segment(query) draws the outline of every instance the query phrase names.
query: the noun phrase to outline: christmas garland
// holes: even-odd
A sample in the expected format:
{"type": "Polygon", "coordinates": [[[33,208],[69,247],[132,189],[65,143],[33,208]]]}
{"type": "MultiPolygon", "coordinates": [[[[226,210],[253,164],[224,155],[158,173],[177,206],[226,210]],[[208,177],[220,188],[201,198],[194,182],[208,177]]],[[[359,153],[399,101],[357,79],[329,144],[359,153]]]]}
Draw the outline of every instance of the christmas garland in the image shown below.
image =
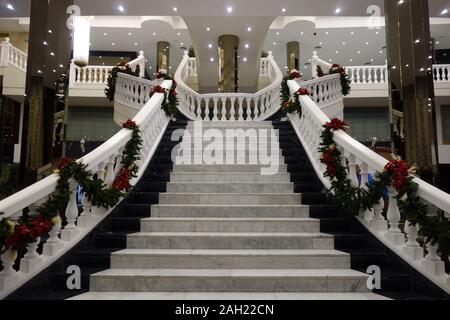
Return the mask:
{"type": "Polygon", "coordinates": [[[345,68],[338,64],[333,64],[331,68],[328,73],[328,74],[324,73],[321,67],[317,65],[317,73],[318,77],[323,77],[327,75],[338,74],[340,74],[340,78],[342,90],[342,95],[347,96],[351,91],[351,80],[345,71],[345,68]]]}
{"type": "Polygon", "coordinates": [[[445,256],[450,255],[450,221],[445,218],[443,213],[433,216],[428,216],[428,206],[424,204],[418,195],[418,185],[414,181],[415,168],[408,165],[406,161],[396,158],[386,165],[383,172],[375,173],[373,181],[366,184],[366,188],[360,188],[353,186],[351,181],[348,177],[347,165],[342,163],[342,154],[336,147],[334,140],[334,132],[340,130],[346,131],[349,127],[345,122],[338,119],[333,119],[323,126],[322,141],[320,145],[321,161],[327,167],[323,177],[329,178],[331,182],[330,190],[334,195],[334,201],[343,211],[356,215],[363,210],[372,210],[382,197],[386,188],[392,188],[397,192],[396,199],[402,218],[411,224],[420,226],[419,233],[424,237],[426,242],[433,245],[438,244],[440,253],[445,256]]]}
{"type": "Polygon", "coordinates": [[[282,82],[281,85],[280,94],[281,102],[281,106],[284,110],[286,104],[289,103],[290,98],[291,100],[290,90],[288,85],[288,81],[301,78],[301,74],[298,70],[294,69],[293,69],[284,77],[282,82]]]}
{"type": "Polygon", "coordinates": [[[299,118],[303,117],[302,116],[302,108],[300,98],[300,96],[305,95],[310,95],[309,91],[307,88],[301,87],[298,91],[293,94],[287,102],[286,100],[283,104],[283,109],[286,114],[294,114],[294,113],[298,114],[299,118]]]}
{"type": "Polygon", "coordinates": [[[177,85],[176,81],[173,78],[166,70],[160,69],[156,75],[156,79],[161,79],[168,80],[172,81],[172,87],[167,90],[160,86],[152,87],[150,94],[150,98],[156,93],[164,93],[164,99],[162,104],[162,108],[168,117],[173,117],[177,116],[178,112],[178,107],[179,103],[177,93],[176,91],[177,85]]]}
{"type": "Polygon", "coordinates": [[[105,89],[105,94],[109,101],[113,101],[116,89],[116,85],[118,73],[123,73],[134,76],[138,77],[140,73],[139,68],[139,66],[137,66],[136,70],[134,71],[133,72],[129,65],[124,62],[122,62],[112,69],[111,72],[108,77],[107,81],[107,85],[105,89]]]}
{"type": "Polygon", "coordinates": [[[25,215],[16,222],[8,218],[0,220],[0,248],[2,253],[8,250],[12,250],[17,251],[25,248],[28,244],[36,242],[41,238],[47,235],[50,230],[56,225],[61,223],[60,213],[64,212],[71,194],[70,185],[70,180],[75,180],[79,185],[90,202],[94,206],[103,207],[107,209],[116,205],[131,189],[130,180],[136,176],[138,169],[135,163],[139,158],[142,142],[140,135],[140,129],[134,121],[129,120],[123,124],[123,128],[132,130],[132,137],[125,146],[121,163],[121,169],[117,175],[112,185],[108,186],[100,179],[96,176],[86,171],[86,166],[72,159],[68,158],[62,160],[57,164],[55,172],[59,175],[59,179],[55,191],[43,205],[36,209],[38,216],[32,216],[25,215]]]}

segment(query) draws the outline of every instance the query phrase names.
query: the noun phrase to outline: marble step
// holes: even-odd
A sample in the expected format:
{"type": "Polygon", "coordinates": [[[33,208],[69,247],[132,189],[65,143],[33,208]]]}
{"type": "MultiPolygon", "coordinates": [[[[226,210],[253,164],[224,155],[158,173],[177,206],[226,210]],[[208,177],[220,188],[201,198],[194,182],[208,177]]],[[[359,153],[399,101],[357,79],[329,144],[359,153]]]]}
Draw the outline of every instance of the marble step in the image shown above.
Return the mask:
{"type": "MultiPolygon", "coordinates": [[[[228,173],[244,172],[253,173],[261,173],[261,170],[268,167],[267,165],[203,165],[173,165],[173,172],[177,173],[178,172],[189,172],[212,173],[217,173],[215,172],[228,173]]],[[[279,168],[278,173],[287,173],[287,165],[280,165],[279,168]]]]}
{"type": "Polygon", "coordinates": [[[249,156],[239,156],[229,157],[224,155],[222,156],[199,156],[201,157],[185,156],[177,157],[173,163],[179,165],[218,165],[216,164],[224,165],[228,165],[232,164],[239,165],[268,165],[269,161],[273,165],[286,165],[284,157],[276,156],[271,156],[271,154],[259,156],[255,155],[249,156]]]}
{"type": "Polygon", "coordinates": [[[226,232],[234,233],[239,232],[256,232],[261,233],[266,232],[270,233],[279,232],[320,232],[320,221],[315,219],[305,218],[157,218],[146,218],[141,220],[141,226],[140,230],[143,232],[226,232]]]}
{"type": "Polygon", "coordinates": [[[165,250],[143,249],[127,249],[111,254],[111,268],[115,269],[134,268],[191,269],[320,269],[324,266],[335,269],[350,269],[350,255],[345,253],[333,250],[165,250]]]}
{"type": "Polygon", "coordinates": [[[281,270],[271,269],[110,269],[92,275],[90,279],[90,290],[100,292],[153,292],[158,291],[181,292],[304,292],[368,292],[367,283],[368,275],[352,270],[306,269],[281,270]]]}
{"type": "Polygon", "coordinates": [[[207,122],[202,120],[201,124],[192,122],[188,122],[186,128],[199,128],[200,126],[203,128],[241,128],[245,129],[252,128],[274,128],[272,122],[268,121],[211,121],[207,122]]]}
{"type": "Polygon", "coordinates": [[[231,204],[236,205],[301,205],[301,194],[242,194],[210,193],[161,193],[159,196],[159,204],[194,204],[205,205],[209,204],[216,205],[227,205],[231,204]]]}
{"type": "Polygon", "coordinates": [[[231,233],[209,232],[205,233],[195,232],[167,232],[151,233],[141,232],[139,233],[131,234],[127,236],[127,248],[130,249],[284,249],[307,249],[311,250],[316,249],[334,249],[334,240],[333,236],[319,233],[231,233]]]}
{"type": "Polygon", "coordinates": [[[195,191],[197,193],[289,193],[293,194],[294,187],[294,183],[259,183],[185,183],[171,182],[167,184],[167,192],[172,193],[187,193],[195,191]]]}
{"type": "Polygon", "coordinates": [[[204,149],[208,147],[212,148],[214,145],[214,148],[227,149],[247,149],[251,147],[262,149],[280,149],[280,144],[278,139],[270,139],[263,143],[258,140],[254,142],[244,141],[236,141],[233,143],[227,143],[224,141],[220,145],[216,139],[215,143],[208,141],[204,141],[196,143],[195,141],[185,142],[189,140],[185,138],[181,144],[179,144],[179,149],[204,149]]]}
{"type": "Polygon", "coordinates": [[[309,217],[309,206],[299,205],[213,205],[209,204],[205,205],[181,204],[179,205],[160,204],[156,205],[152,205],[151,208],[152,217],[197,217],[204,218],[208,217],[215,218],[251,218],[255,217],[266,218],[305,218],[309,217]]]}
{"type": "Polygon", "coordinates": [[[120,300],[145,301],[160,300],[177,301],[204,301],[208,300],[219,301],[275,301],[279,300],[284,301],[288,300],[295,301],[330,301],[334,300],[347,301],[389,300],[388,298],[372,293],[346,292],[299,292],[295,293],[283,292],[264,293],[260,292],[248,293],[240,292],[236,293],[228,292],[96,292],[92,291],[74,297],[67,300],[94,301],[108,300],[115,301],[120,300]]]}
{"type": "Polygon", "coordinates": [[[276,175],[268,176],[264,176],[257,173],[189,173],[171,173],[170,178],[170,182],[174,183],[176,182],[187,183],[191,182],[196,183],[264,183],[291,183],[291,175],[286,173],[281,173],[276,175]]]}

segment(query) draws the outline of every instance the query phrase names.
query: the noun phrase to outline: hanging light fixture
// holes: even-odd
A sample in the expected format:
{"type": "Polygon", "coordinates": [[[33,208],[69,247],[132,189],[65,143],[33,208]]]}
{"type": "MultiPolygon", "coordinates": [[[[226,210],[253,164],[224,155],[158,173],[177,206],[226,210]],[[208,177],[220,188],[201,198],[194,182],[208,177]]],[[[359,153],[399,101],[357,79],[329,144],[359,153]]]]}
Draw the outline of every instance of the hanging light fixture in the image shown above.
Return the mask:
{"type": "Polygon", "coordinates": [[[90,17],[75,16],[74,19],[74,63],[81,68],[87,66],[89,62],[90,26],[90,17]]]}

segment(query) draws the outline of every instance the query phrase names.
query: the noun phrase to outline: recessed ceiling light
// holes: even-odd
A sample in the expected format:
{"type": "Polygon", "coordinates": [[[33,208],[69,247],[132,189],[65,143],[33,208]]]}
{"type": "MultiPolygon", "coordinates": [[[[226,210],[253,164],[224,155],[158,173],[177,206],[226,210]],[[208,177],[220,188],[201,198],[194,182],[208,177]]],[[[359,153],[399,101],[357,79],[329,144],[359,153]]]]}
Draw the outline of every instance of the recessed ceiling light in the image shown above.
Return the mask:
{"type": "Polygon", "coordinates": [[[336,8],[335,13],[337,14],[341,13],[342,9],[341,11],[341,8],[337,7],[339,8],[336,8]]]}
{"type": "Polygon", "coordinates": [[[176,34],[179,36],[182,34],[179,32],[176,34]]]}
{"type": "Polygon", "coordinates": [[[403,4],[404,2],[404,0],[399,0],[398,3],[399,4],[403,4]]]}
{"type": "Polygon", "coordinates": [[[327,35],[330,33],[328,31],[324,33],[327,35]]]}
{"type": "Polygon", "coordinates": [[[362,52],[358,50],[357,53],[358,54],[360,54],[362,52]]]}
{"type": "Polygon", "coordinates": [[[228,13],[232,13],[233,11],[233,7],[229,6],[228,8],[227,6],[227,11],[228,13]]]}
{"type": "Polygon", "coordinates": [[[273,41],[273,45],[276,45],[278,43],[274,42],[273,41]]]}
{"type": "Polygon", "coordinates": [[[210,27],[207,27],[206,30],[207,31],[209,32],[211,29],[210,27]]]}
{"type": "Polygon", "coordinates": [[[156,36],[156,34],[157,33],[153,32],[153,36],[156,36]]]}
{"type": "Polygon", "coordinates": [[[43,45],[47,45],[46,46],[49,44],[45,41],[43,41],[43,45]]]}
{"type": "Polygon", "coordinates": [[[343,42],[342,45],[346,45],[346,42],[343,42]]]}
{"type": "Polygon", "coordinates": [[[214,62],[214,58],[211,57],[210,60],[212,62],[214,62]]]}
{"type": "Polygon", "coordinates": [[[112,46],[115,46],[115,42],[114,43],[113,41],[112,46]]]}
{"type": "Polygon", "coordinates": [[[51,28],[50,30],[49,28],[48,33],[50,33],[51,35],[52,31],[51,28]]]}
{"type": "Polygon", "coordinates": [[[214,46],[210,43],[209,45],[208,43],[208,47],[211,48],[214,46]]]}
{"type": "Polygon", "coordinates": [[[55,53],[53,52],[50,53],[51,56],[55,56],[55,53]]]}
{"type": "Polygon", "coordinates": [[[14,10],[14,8],[12,4],[8,4],[6,5],[7,9],[12,10],[14,10]]]}
{"type": "Polygon", "coordinates": [[[173,11],[176,12],[178,11],[178,8],[177,7],[173,7],[173,11]]]}
{"type": "Polygon", "coordinates": [[[351,58],[348,60],[351,62],[354,60],[351,58]]]}
{"type": "Polygon", "coordinates": [[[437,40],[435,44],[438,45],[441,43],[438,41],[437,40]]]}
{"type": "Polygon", "coordinates": [[[65,67],[61,64],[58,66],[61,68],[65,67]]]}
{"type": "Polygon", "coordinates": [[[352,32],[350,32],[351,35],[355,35],[354,34],[353,30],[352,32]]]}
{"type": "Polygon", "coordinates": [[[132,33],[130,32],[127,34],[130,36],[132,36],[132,33]]]}
{"type": "Polygon", "coordinates": [[[287,11],[286,8],[282,8],[281,12],[282,11],[284,13],[287,11]]]}
{"type": "Polygon", "coordinates": [[[366,42],[366,45],[369,45],[369,42],[366,42]]]}
{"type": "Polygon", "coordinates": [[[420,43],[420,39],[416,39],[415,42],[416,43],[420,43]]]}
{"type": "Polygon", "coordinates": [[[136,42],[133,44],[136,46],[138,46],[138,43],[136,42]]]}
{"type": "Polygon", "coordinates": [[[179,44],[182,46],[185,44],[182,42],[179,44]]]}
{"type": "Polygon", "coordinates": [[[123,5],[119,5],[118,8],[118,9],[120,12],[124,12],[125,10],[124,6],[123,5]]]}
{"type": "Polygon", "coordinates": [[[339,54],[339,51],[336,51],[336,54],[339,54]]]}
{"type": "Polygon", "coordinates": [[[444,9],[441,13],[441,15],[445,15],[448,14],[449,10],[448,9],[444,9]]]}
{"type": "Polygon", "coordinates": [[[247,58],[245,56],[243,59],[244,62],[247,62],[247,58]]]}
{"type": "Polygon", "coordinates": [[[301,35],[304,35],[304,32],[301,32],[301,35]]]}
{"type": "Polygon", "coordinates": [[[249,48],[250,45],[247,43],[246,45],[245,43],[245,48],[249,48]]]}
{"type": "Polygon", "coordinates": [[[107,36],[107,32],[106,33],[105,31],[104,36],[107,36]]]}
{"type": "Polygon", "coordinates": [[[280,35],[280,32],[276,32],[276,35],[280,35]]]}
{"type": "Polygon", "coordinates": [[[248,32],[251,32],[252,30],[251,26],[250,28],[249,26],[247,29],[248,32]]]}

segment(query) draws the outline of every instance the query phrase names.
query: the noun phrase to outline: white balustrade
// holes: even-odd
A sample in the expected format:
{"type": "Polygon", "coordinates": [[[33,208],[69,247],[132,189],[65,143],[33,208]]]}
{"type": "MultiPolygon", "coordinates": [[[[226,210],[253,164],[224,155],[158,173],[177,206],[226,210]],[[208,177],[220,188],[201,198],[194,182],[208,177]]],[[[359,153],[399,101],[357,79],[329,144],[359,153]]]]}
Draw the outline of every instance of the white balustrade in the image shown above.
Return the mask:
{"type": "MultiPolygon", "coordinates": [[[[87,197],[83,197],[83,202],[85,213],[79,216],[76,198],[77,181],[70,180],[70,199],[63,218],[68,223],[63,227],[58,217],[53,220],[53,227],[45,237],[27,245],[27,254],[21,258],[14,250],[9,250],[3,253],[0,258],[4,269],[0,273],[0,299],[4,298],[31,279],[54,262],[71,249],[99,224],[114,208],[107,209],[95,207],[88,203],[87,197]],[[44,242],[42,255],[38,253],[37,247],[44,242]],[[18,271],[13,267],[20,258],[18,271]]],[[[142,146],[137,177],[132,180],[130,184],[135,185],[141,177],[156,151],[170,120],[160,107],[165,95],[158,93],[150,99],[147,92],[141,96],[138,95],[139,90],[148,90],[153,85],[146,80],[119,73],[117,83],[121,91],[117,92],[117,96],[122,99],[120,103],[127,103],[131,109],[139,105],[140,110],[134,119],[141,131],[142,146]]],[[[122,158],[121,154],[132,135],[131,130],[123,129],[92,152],[77,161],[86,165],[86,170],[97,175],[101,179],[111,185],[120,170],[122,158]]],[[[57,185],[59,177],[56,173],[44,179],[0,202],[0,212],[4,212],[0,219],[8,218],[16,222],[22,215],[23,209],[30,208],[30,216],[37,215],[36,208],[53,194],[57,185]]],[[[173,81],[165,81],[160,84],[167,89],[171,88],[173,81]]]]}
{"type": "MultiPolygon", "coordinates": [[[[421,226],[412,226],[407,221],[403,231],[399,229],[401,218],[394,189],[389,187],[389,206],[386,218],[383,214],[384,204],[383,198],[373,208],[373,212],[360,217],[360,222],[381,241],[416,269],[444,290],[450,294],[450,276],[445,273],[443,260],[449,257],[440,257],[437,253],[438,248],[428,243],[425,249],[419,245],[418,231],[421,226]]],[[[321,110],[320,104],[321,100],[321,93],[308,96],[300,96],[301,103],[303,108],[303,117],[299,118],[296,114],[288,116],[295,130],[302,143],[316,173],[326,187],[330,188],[331,184],[329,180],[323,176],[324,166],[320,161],[318,154],[318,147],[321,141],[320,136],[323,130],[323,125],[331,120],[321,110]]],[[[357,162],[361,170],[361,182],[365,182],[368,171],[374,178],[374,171],[382,172],[388,161],[360,143],[341,130],[334,133],[334,140],[338,148],[343,154],[343,161],[349,160],[349,176],[354,186],[365,187],[357,181],[356,171],[354,167],[357,162]]],[[[415,177],[414,181],[418,184],[418,195],[424,203],[428,203],[445,212],[450,212],[450,195],[415,177]]],[[[323,92],[323,86],[328,85],[335,74],[314,80],[314,88],[321,88],[318,92],[323,92]],[[322,87],[319,82],[323,82],[322,87]]],[[[305,86],[311,88],[311,82],[301,82],[293,80],[288,82],[292,94],[301,87],[305,86]]],[[[364,79],[361,72],[359,79],[364,79]]],[[[341,95],[338,99],[342,99],[341,95]]]]}
{"type": "Polygon", "coordinates": [[[433,65],[433,75],[434,81],[439,83],[446,82],[450,82],[450,65],[433,65]]]}
{"type": "Polygon", "coordinates": [[[251,121],[264,120],[270,117],[280,109],[280,100],[279,93],[283,75],[276,63],[271,52],[266,60],[262,59],[261,74],[270,78],[272,83],[267,87],[254,94],[242,93],[226,93],[200,94],[189,87],[186,82],[189,77],[197,75],[197,67],[195,58],[189,58],[187,52],[185,52],[183,59],[175,74],[175,79],[178,84],[177,92],[179,97],[179,111],[192,120],[215,121],[251,121]]]}
{"type": "Polygon", "coordinates": [[[1,50],[0,57],[0,66],[6,67],[10,65],[14,66],[26,73],[27,67],[27,61],[28,57],[26,53],[11,45],[9,38],[6,38],[0,45],[1,50]]]}

